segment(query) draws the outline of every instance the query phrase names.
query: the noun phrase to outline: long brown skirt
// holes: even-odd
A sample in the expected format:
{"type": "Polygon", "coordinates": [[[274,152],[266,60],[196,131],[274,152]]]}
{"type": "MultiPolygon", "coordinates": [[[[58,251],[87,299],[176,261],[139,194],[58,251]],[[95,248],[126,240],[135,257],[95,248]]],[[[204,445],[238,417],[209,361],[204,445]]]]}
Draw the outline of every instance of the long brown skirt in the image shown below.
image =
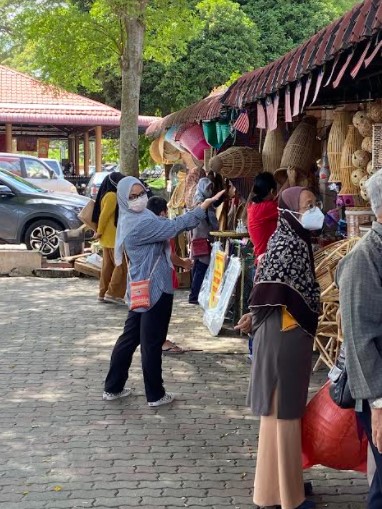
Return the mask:
{"type": "Polygon", "coordinates": [[[272,408],[270,416],[261,416],[254,490],[254,503],[262,507],[281,505],[281,509],[295,509],[305,500],[302,461],[301,426],[301,419],[286,420],[277,419],[277,390],[272,398],[272,408]]]}

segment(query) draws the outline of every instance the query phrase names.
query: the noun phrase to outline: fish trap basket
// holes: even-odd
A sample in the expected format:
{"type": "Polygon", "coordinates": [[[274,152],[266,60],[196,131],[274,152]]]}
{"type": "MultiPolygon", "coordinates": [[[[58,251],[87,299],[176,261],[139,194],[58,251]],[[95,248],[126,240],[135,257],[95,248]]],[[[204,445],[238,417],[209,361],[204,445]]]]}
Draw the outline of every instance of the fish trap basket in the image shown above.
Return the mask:
{"type": "Polygon", "coordinates": [[[353,153],[357,151],[361,146],[362,142],[362,138],[357,129],[353,125],[349,125],[347,134],[341,155],[340,166],[340,174],[341,190],[339,195],[359,195],[360,191],[352,182],[351,177],[352,171],[355,169],[353,165],[353,153]]]}
{"type": "Polygon", "coordinates": [[[306,174],[310,171],[313,161],[314,148],[316,136],[317,119],[314,117],[305,117],[296,128],[289,139],[284,150],[281,162],[280,169],[285,169],[291,167],[306,174]]]}
{"type": "Polygon", "coordinates": [[[262,160],[259,152],[255,149],[247,147],[232,147],[210,159],[209,165],[209,169],[219,173],[226,178],[253,177],[262,171],[262,160]]]}
{"type": "Polygon", "coordinates": [[[328,139],[327,150],[330,172],[329,182],[340,182],[341,178],[340,167],[341,156],[348,129],[348,126],[351,122],[351,113],[347,111],[336,111],[334,114],[334,119],[330,131],[328,139]]]}
{"type": "Polygon", "coordinates": [[[373,173],[374,173],[382,168],[382,124],[373,124],[372,141],[372,163],[373,173]]]}
{"type": "Polygon", "coordinates": [[[280,167],[283,154],[285,147],[285,142],[282,131],[279,126],[278,128],[272,131],[267,131],[262,152],[262,159],[263,167],[264,171],[267,171],[273,173],[280,167]]]}
{"type": "Polygon", "coordinates": [[[360,226],[371,223],[374,217],[375,217],[373,212],[371,209],[364,207],[351,207],[346,210],[345,213],[347,225],[347,232],[348,238],[361,237],[360,226]]]}

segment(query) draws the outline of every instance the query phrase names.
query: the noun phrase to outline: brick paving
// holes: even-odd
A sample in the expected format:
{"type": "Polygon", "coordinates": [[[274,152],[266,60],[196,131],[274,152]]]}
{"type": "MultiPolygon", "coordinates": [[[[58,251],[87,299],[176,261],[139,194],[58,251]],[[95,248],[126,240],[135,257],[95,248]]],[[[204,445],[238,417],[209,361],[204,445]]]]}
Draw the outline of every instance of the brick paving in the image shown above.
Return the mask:
{"type": "MultiPolygon", "coordinates": [[[[97,282],[89,279],[56,280],[25,278],[1,278],[0,283],[0,338],[1,357],[0,374],[0,509],[59,509],[96,508],[100,509],[142,507],[146,509],[201,508],[223,509],[227,507],[242,509],[252,508],[252,487],[256,455],[258,423],[244,405],[249,367],[245,356],[246,344],[237,336],[226,333],[223,337],[211,338],[202,324],[200,310],[185,303],[185,292],[177,294],[170,334],[180,345],[194,350],[181,355],[165,356],[164,363],[166,387],[179,395],[177,401],[169,407],[149,409],[145,401],[138,354],[134,360],[130,382],[135,394],[126,400],[106,403],[100,397],[112,347],[121,329],[126,313],[125,308],[96,304],[97,282]]],[[[306,472],[306,478],[314,481],[318,509],[360,509],[365,507],[366,481],[361,474],[316,468],[306,472]]],[[[315,391],[324,377],[324,372],[313,376],[311,390],[315,391]]]]}

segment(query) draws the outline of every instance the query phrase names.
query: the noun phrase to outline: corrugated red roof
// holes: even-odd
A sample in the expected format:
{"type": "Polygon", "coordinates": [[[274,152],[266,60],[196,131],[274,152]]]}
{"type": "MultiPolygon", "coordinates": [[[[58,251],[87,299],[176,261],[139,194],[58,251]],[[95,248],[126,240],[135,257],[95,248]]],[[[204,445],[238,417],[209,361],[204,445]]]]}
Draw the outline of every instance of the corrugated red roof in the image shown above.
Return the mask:
{"type": "Polygon", "coordinates": [[[205,120],[211,120],[219,117],[223,106],[221,101],[224,91],[214,93],[207,97],[193,104],[188,107],[168,115],[161,120],[152,123],[146,131],[146,135],[152,137],[157,137],[164,130],[172,126],[188,123],[196,123],[205,120]]]}
{"type": "MultiPolygon", "coordinates": [[[[100,125],[106,127],[120,127],[120,111],[101,103],[64,90],[60,88],[45,84],[30,76],[7,67],[0,65],[0,123],[11,123],[46,124],[76,126],[91,126],[100,125]]],[[[146,128],[159,117],[151,117],[139,116],[138,121],[139,127],[146,128]]]]}
{"type": "Polygon", "coordinates": [[[245,74],[236,81],[223,96],[223,103],[228,106],[241,108],[274,93],[289,84],[295,82],[334,59],[343,52],[363,41],[372,37],[382,28],[382,0],[366,0],[362,3],[357,5],[343,16],[326,27],[300,46],[296,48],[277,60],[264,67],[245,74]]]}

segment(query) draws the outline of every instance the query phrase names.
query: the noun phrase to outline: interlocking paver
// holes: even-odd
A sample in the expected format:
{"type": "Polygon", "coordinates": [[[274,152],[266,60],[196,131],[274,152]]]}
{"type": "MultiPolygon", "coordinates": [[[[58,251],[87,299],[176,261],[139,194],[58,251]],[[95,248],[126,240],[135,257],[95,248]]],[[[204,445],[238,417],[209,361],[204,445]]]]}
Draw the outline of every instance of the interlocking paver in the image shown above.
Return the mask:
{"type": "MultiPolygon", "coordinates": [[[[182,507],[193,509],[251,508],[258,422],[244,405],[249,370],[245,342],[238,336],[225,333],[217,338],[211,338],[202,324],[200,309],[187,305],[185,291],[177,294],[170,334],[180,345],[193,350],[184,354],[164,357],[164,376],[167,388],[178,393],[178,400],[169,407],[149,409],[145,401],[138,353],[133,361],[130,384],[135,388],[133,395],[125,400],[106,403],[101,398],[103,381],[107,371],[112,347],[121,330],[127,309],[110,305],[96,305],[97,281],[87,279],[57,280],[25,278],[1,278],[0,283],[0,389],[2,396],[0,403],[0,509],[62,509],[93,508],[102,509],[140,507],[147,509],[168,509],[182,507]]],[[[318,509],[359,509],[364,506],[367,489],[364,476],[353,472],[338,472],[318,467],[305,473],[314,483],[318,509]]],[[[314,393],[323,381],[325,373],[313,375],[310,393],[314,393]]]]}

